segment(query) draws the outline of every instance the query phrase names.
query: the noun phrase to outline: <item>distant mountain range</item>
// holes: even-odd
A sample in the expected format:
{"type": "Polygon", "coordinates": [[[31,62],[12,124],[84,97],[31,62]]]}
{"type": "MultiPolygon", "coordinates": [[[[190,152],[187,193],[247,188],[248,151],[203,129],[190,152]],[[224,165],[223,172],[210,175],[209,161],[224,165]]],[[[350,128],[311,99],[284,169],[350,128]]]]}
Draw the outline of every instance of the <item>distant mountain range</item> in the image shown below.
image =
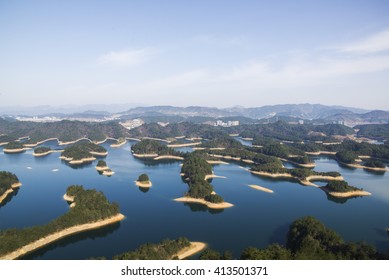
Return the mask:
{"type": "Polygon", "coordinates": [[[154,121],[175,122],[194,119],[197,122],[214,120],[215,119],[233,119],[240,120],[246,123],[262,121],[275,121],[281,119],[290,121],[309,120],[318,123],[342,123],[349,126],[354,126],[360,124],[372,124],[389,123],[389,112],[380,110],[369,111],[364,109],[339,106],[329,106],[318,104],[295,104],[273,105],[249,108],[240,107],[222,108],[195,106],[186,107],[164,106],[134,107],[130,105],[120,105],[88,105],[70,108],[56,108],[45,106],[26,108],[21,108],[19,113],[16,112],[17,108],[10,109],[0,108],[2,115],[9,115],[11,111],[18,115],[38,116],[43,117],[98,119],[102,120],[112,118],[120,119],[124,120],[138,118],[143,118],[147,121],[154,121]],[[133,107],[127,110],[121,109],[133,107]]]}

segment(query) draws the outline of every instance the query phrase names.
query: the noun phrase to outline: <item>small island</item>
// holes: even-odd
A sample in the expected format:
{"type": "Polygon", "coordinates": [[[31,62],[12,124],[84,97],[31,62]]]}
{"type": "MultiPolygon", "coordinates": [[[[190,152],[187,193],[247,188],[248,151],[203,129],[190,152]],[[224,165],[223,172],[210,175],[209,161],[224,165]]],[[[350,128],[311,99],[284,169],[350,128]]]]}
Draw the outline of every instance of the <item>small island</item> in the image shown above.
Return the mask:
{"type": "Polygon", "coordinates": [[[149,243],[142,245],[134,251],[130,251],[114,256],[112,260],[161,260],[184,259],[200,252],[206,248],[208,244],[201,242],[191,242],[186,238],[181,237],[174,240],[167,239],[160,242],[156,244],[149,243]]]}
{"type": "Polygon", "coordinates": [[[29,150],[29,148],[24,147],[24,145],[19,142],[13,141],[10,142],[4,145],[3,152],[6,153],[11,153],[9,154],[17,153],[21,153],[27,150],[29,150]]]}
{"type": "Polygon", "coordinates": [[[152,186],[152,182],[150,180],[148,175],[144,173],[140,175],[135,183],[138,187],[145,188],[150,188],[152,186]]]}
{"type": "Polygon", "coordinates": [[[184,180],[188,183],[189,189],[184,196],[173,200],[180,202],[197,203],[202,204],[212,209],[221,209],[228,208],[234,206],[231,203],[225,202],[223,198],[215,193],[212,185],[206,180],[215,177],[212,171],[212,166],[204,159],[205,154],[198,152],[193,152],[186,157],[182,166],[181,173],[184,180]]]}
{"type": "Polygon", "coordinates": [[[344,198],[362,196],[368,196],[372,194],[361,189],[357,188],[349,185],[346,181],[331,181],[325,186],[320,188],[324,191],[330,195],[336,197],[344,198]]]}
{"type": "Polygon", "coordinates": [[[108,154],[107,150],[103,147],[88,141],[84,141],[82,142],[78,142],[75,144],[66,148],[61,154],[60,158],[66,161],[72,165],[77,165],[86,163],[94,161],[96,158],[93,156],[105,156],[108,154]]]}
{"type": "Polygon", "coordinates": [[[115,148],[121,147],[122,146],[126,144],[127,142],[127,141],[124,137],[120,137],[122,138],[117,139],[117,142],[110,145],[110,147],[115,148]]]}
{"type": "Polygon", "coordinates": [[[43,146],[41,146],[34,149],[33,156],[38,157],[40,157],[48,155],[55,152],[63,152],[63,150],[53,150],[49,147],[43,146]]]}
{"type": "Polygon", "coordinates": [[[117,203],[110,203],[106,198],[103,193],[95,190],[85,190],[82,186],[75,185],[68,187],[66,193],[67,200],[71,201],[73,205],[68,212],[45,225],[31,227],[20,229],[9,229],[0,231],[0,244],[3,244],[0,248],[0,260],[5,260],[16,259],[20,257],[54,242],[67,236],[117,223],[126,217],[119,212],[119,207],[117,203]]]}
{"type": "Polygon", "coordinates": [[[21,185],[17,176],[14,174],[10,172],[4,171],[0,171],[0,203],[2,203],[15,189],[20,187],[21,185]]]}
{"type": "Polygon", "coordinates": [[[106,162],[103,160],[99,160],[95,168],[98,172],[98,173],[109,177],[113,175],[114,175],[115,172],[114,172],[108,167],[106,162]]]}
{"type": "Polygon", "coordinates": [[[139,142],[135,144],[131,147],[132,152],[135,157],[142,158],[152,158],[155,160],[170,159],[179,160],[183,160],[183,153],[177,151],[163,144],[158,141],[149,139],[144,139],[139,142]]]}

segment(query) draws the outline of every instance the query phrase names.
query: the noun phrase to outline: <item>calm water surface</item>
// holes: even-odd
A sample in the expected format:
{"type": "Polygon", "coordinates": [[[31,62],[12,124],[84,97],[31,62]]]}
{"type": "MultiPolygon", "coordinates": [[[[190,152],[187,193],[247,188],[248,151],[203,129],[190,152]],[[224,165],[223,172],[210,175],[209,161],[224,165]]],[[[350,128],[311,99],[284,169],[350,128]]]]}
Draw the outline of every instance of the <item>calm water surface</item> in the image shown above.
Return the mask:
{"type": "MultiPolygon", "coordinates": [[[[389,250],[389,238],[384,229],[389,226],[389,183],[388,174],[380,174],[341,167],[333,159],[322,157],[315,157],[317,171],[339,171],[350,184],[371,192],[373,196],[343,200],[335,200],[330,198],[320,189],[300,185],[294,182],[271,180],[253,175],[236,164],[214,166],[214,173],[228,178],[214,179],[212,183],[216,192],[236,206],[223,210],[210,210],[200,205],[175,202],[173,199],[182,196],[187,189],[180,176],[180,162],[174,161],[156,162],[152,160],[145,161],[136,159],[131,155],[129,143],[119,148],[110,148],[108,143],[104,143],[110,154],[106,158],[108,166],[116,173],[111,177],[100,176],[95,169],[96,162],[76,169],[69,166],[59,159],[59,153],[54,153],[42,158],[32,157],[32,150],[21,154],[8,155],[0,152],[0,169],[15,173],[23,184],[19,191],[7,202],[0,205],[0,229],[27,227],[46,223],[68,211],[68,204],[61,198],[69,185],[78,184],[104,192],[108,199],[119,203],[121,211],[126,217],[120,224],[67,238],[27,256],[30,259],[84,259],[101,256],[111,257],[116,254],[133,249],[146,242],[158,242],[163,239],[184,236],[194,241],[202,241],[208,243],[210,247],[220,251],[231,250],[237,259],[242,250],[249,246],[263,247],[270,243],[278,242],[283,244],[290,223],[297,218],[310,215],[319,219],[327,226],[337,231],[348,241],[365,241],[374,245],[380,250],[389,250]],[[142,190],[135,186],[134,182],[141,173],[147,173],[154,184],[150,190],[142,190]],[[249,184],[256,184],[274,190],[273,195],[249,188],[249,184]]],[[[57,148],[55,141],[44,144],[57,148]]],[[[191,151],[188,147],[181,151],[191,151]]]]}

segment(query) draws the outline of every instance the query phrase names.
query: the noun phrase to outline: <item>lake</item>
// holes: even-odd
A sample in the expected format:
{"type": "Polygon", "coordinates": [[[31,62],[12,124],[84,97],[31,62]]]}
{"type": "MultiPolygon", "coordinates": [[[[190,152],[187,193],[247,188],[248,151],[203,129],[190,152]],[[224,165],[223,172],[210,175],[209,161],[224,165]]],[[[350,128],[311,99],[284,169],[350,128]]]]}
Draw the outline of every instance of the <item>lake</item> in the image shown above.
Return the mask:
{"type": "MultiPolygon", "coordinates": [[[[359,169],[352,169],[339,166],[335,160],[327,157],[314,157],[317,171],[339,171],[350,184],[371,192],[373,196],[339,200],[330,198],[318,188],[303,186],[294,182],[268,179],[253,175],[236,164],[220,165],[214,166],[214,173],[228,178],[216,178],[211,182],[217,193],[236,206],[222,210],[210,210],[201,205],[176,202],[172,199],[182,196],[188,188],[179,175],[181,161],[170,161],[138,160],[131,155],[131,142],[119,148],[110,148],[111,141],[102,144],[109,152],[106,161],[108,165],[115,173],[111,178],[99,175],[95,168],[97,162],[77,168],[72,168],[59,159],[59,153],[53,153],[43,158],[35,158],[30,150],[20,154],[4,154],[0,148],[0,170],[10,171],[16,174],[23,185],[15,195],[0,207],[0,229],[25,227],[46,223],[68,211],[68,204],[61,198],[70,184],[82,185],[86,188],[94,188],[103,192],[110,201],[119,202],[121,212],[127,217],[119,224],[69,237],[28,255],[25,259],[85,259],[102,256],[111,257],[122,252],[135,249],[140,245],[149,242],[158,242],[166,238],[174,239],[183,236],[193,241],[207,242],[211,248],[221,251],[230,250],[235,258],[239,258],[241,251],[248,246],[262,247],[275,242],[284,243],[288,227],[295,219],[305,216],[314,216],[326,225],[341,234],[346,241],[365,241],[376,246],[381,251],[389,251],[389,238],[385,230],[389,225],[389,175],[369,172],[359,169]],[[154,185],[148,190],[142,190],[133,183],[141,173],[147,173],[154,185]],[[248,187],[249,184],[255,184],[274,190],[273,194],[259,191],[248,187]]],[[[43,145],[58,148],[55,140],[43,145]]],[[[293,167],[290,163],[285,167],[293,167]]]]}

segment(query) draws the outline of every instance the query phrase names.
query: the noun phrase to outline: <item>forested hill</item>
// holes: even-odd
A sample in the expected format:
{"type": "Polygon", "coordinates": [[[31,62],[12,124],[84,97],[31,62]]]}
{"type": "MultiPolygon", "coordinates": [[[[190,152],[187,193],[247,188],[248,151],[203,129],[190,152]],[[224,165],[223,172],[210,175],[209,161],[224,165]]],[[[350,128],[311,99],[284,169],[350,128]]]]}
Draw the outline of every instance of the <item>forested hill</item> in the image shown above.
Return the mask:
{"type": "Polygon", "coordinates": [[[67,142],[68,141],[73,141],[82,138],[88,138],[94,141],[102,141],[108,137],[117,138],[128,136],[128,130],[116,122],[94,123],[96,122],[65,121],[45,123],[11,121],[0,118],[0,135],[5,134],[8,140],[14,140],[22,137],[29,136],[30,138],[27,143],[34,143],[51,138],[57,138],[61,141],[67,142]]]}

